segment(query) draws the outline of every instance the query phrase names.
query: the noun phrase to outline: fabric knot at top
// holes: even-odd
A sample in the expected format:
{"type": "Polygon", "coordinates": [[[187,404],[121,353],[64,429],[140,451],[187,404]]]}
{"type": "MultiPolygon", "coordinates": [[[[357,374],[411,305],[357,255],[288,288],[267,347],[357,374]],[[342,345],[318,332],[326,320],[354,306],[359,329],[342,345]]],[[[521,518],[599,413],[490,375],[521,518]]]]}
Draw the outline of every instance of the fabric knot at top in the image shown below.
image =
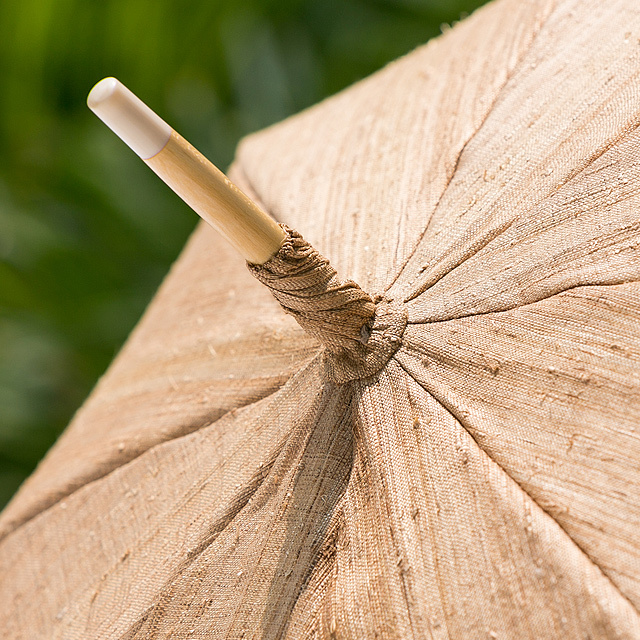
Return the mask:
{"type": "Polygon", "coordinates": [[[384,365],[400,346],[407,319],[404,307],[379,297],[375,301],[353,281],[340,279],[330,263],[296,232],[283,225],[287,235],[278,253],[263,265],[247,264],[251,273],[270,290],[286,312],[294,317],[303,329],[322,343],[327,348],[327,372],[332,381],[340,383],[373,375],[384,365]]]}

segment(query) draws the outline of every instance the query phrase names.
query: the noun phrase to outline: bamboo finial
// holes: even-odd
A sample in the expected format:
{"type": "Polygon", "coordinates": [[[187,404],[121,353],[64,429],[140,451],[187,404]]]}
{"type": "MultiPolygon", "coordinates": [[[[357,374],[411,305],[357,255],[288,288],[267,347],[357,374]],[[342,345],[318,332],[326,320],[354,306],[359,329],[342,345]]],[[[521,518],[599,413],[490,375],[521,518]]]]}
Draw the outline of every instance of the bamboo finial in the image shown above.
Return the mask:
{"type": "Polygon", "coordinates": [[[89,108],[110,128],[173,190],[206,221],[223,235],[241,254],[250,263],[263,264],[277,253],[285,237],[285,231],[237,187],[218,169],[147,106],[134,94],[115,78],[105,78],[96,84],[90,92],[87,100],[89,108]]]}

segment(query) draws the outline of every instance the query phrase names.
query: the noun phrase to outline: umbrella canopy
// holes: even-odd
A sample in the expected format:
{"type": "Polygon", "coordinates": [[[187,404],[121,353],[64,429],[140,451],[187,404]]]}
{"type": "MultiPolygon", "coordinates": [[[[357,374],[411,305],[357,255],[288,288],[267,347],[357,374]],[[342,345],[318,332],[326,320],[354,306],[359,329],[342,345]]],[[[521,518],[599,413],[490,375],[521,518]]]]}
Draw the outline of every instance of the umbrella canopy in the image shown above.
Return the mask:
{"type": "Polygon", "coordinates": [[[497,1],[437,39],[359,84],[291,119],[243,141],[231,174],[235,181],[273,216],[300,231],[334,266],[335,272],[294,232],[276,257],[251,275],[209,228],[199,227],[130,340],[65,433],[0,518],[0,625],[11,638],[559,638],[640,638],[640,323],[640,9],[630,0],[497,1]]]}

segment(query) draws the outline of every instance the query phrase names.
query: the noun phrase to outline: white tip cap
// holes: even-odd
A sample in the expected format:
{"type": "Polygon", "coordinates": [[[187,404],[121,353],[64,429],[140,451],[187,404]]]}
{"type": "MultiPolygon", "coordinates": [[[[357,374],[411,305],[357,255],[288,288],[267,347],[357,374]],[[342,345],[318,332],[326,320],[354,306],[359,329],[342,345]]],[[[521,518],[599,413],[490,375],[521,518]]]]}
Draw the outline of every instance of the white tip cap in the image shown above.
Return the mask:
{"type": "Polygon", "coordinates": [[[95,85],[88,96],[87,102],[90,109],[139,156],[143,159],[149,159],[162,150],[170,138],[172,131],[171,127],[156,114],[125,86],[115,78],[110,77],[102,80],[95,85]]]}

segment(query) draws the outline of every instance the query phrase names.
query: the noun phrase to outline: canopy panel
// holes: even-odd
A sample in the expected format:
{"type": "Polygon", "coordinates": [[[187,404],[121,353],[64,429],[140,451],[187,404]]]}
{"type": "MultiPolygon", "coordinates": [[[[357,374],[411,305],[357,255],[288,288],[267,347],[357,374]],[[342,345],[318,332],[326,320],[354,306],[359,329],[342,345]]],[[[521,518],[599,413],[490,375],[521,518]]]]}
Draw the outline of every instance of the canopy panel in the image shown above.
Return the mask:
{"type": "Polygon", "coordinates": [[[336,376],[335,353],[305,334],[212,232],[199,228],[129,342],[71,425],[0,518],[1,625],[12,637],[441,638],[640,638],[640,245],[639,198],[640,10],[629,0],[497,1],[432,42],[359,84],[284,123],[249,137],[241,144],[231,177],[279,220],[299,230],[333,265],[342,279],[353,278],[377,303],[373,337],[385,312],[395,321],[394,343],[368,368],[352,367],[344,380],[336,376]]]}

